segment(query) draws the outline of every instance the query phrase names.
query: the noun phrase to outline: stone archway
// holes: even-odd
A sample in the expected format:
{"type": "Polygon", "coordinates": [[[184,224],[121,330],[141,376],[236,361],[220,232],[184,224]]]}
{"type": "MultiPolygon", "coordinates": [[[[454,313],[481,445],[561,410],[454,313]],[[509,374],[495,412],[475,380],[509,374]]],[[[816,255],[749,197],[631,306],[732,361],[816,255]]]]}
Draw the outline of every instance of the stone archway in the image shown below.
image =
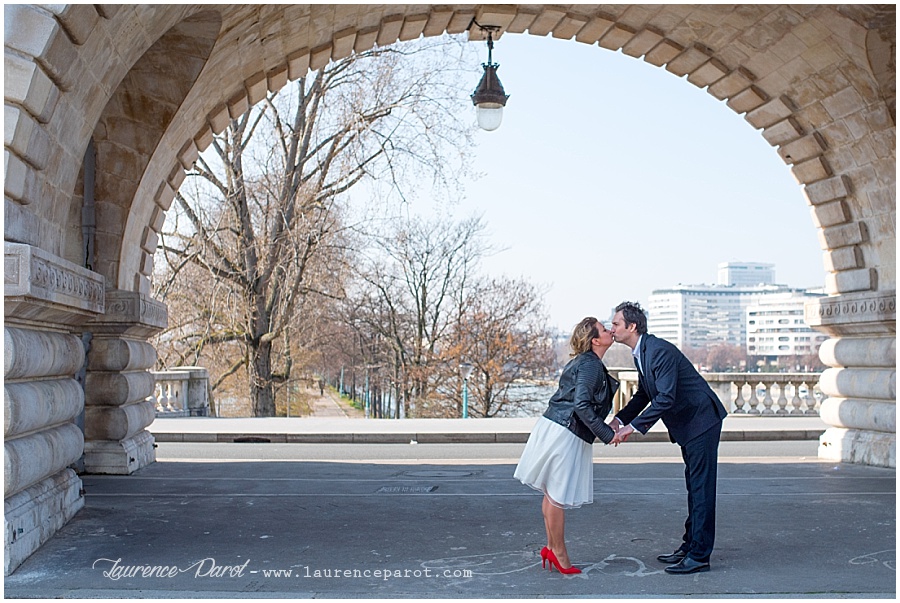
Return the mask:
{"type": "Polygon", "coordinates": [[[144,429],[152,419],[143,400],[149,393],[146,372],[156,355],[145,340],[165,323],[165,307],[149,298],[149,278],[158,229],[188,166],[233,117],[298,76],[359,49],[417,37],[466,32],[474,19],[510,34],[548,35],[623,53],[658,66],[715,96],[757,128],[791,168],[808,200],[823,251],[828,297],[807,308],[807,322],[832,336],[820,354],[831,368],[822,376],[823,416],[833,426],[822,439],[821,457],[895,466],[895,8],[879,5],[12,5],[7,7],[6,74],[5,284],[7,425],[5,435],[8,572],[81,508],[80,481],[68,466],[85,450],[85,465],[94,470],[125,474],[153,461],[152,438],[144,429]],[[83,388],[72,376],[85,362],[84,344],[90,345],[83,388]],[[85,403],[84,435],[75,427],[85,403]]]}

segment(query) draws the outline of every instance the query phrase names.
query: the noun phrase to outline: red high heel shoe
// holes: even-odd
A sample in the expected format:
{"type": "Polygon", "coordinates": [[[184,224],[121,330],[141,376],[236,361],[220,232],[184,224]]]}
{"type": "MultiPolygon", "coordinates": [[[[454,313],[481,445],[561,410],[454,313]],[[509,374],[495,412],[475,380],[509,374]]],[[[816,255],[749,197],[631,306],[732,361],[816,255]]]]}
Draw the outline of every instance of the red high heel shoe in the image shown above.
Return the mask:
{"type": "Polygon", "coordinates": [[[572,566],[568,568],[562,568],[555,554],[546,546],[541,550],[542,564],[544,568],[546,561],[550,561],[550,570],[552,571],[554,564],[560,573],[569,575],[582,573],[579,568],[572,566]]]}

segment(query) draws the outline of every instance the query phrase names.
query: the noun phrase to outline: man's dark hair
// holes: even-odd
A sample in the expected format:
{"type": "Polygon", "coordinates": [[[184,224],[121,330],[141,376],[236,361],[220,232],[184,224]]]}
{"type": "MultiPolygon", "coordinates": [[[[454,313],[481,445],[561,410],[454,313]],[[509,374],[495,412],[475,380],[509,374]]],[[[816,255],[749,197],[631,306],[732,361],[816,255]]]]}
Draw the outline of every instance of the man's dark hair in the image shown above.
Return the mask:
{"type": "Polygon", "coordinates": [[[635,302],[626,302],[621,303],[615,308],[615,312],[622,312],[627,327],[632,324],[636,324],[636,332],[641,335],[647,333],[647,319],[643,310],[639,304],[635,302]]]}

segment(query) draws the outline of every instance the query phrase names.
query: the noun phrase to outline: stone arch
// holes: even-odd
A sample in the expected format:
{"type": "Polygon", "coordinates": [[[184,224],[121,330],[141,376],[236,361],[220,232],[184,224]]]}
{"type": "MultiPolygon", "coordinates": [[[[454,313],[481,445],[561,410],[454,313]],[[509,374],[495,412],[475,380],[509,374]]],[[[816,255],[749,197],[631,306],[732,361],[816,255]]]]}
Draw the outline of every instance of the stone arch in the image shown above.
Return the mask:
{"type": "MultiPolygon", "coordinates": [[[[622,6],[615,14],[584,5],[534,7],[515,5],[475,7],[403,5],[370,8],[300,5],[292,6],[247,6],[221,10],[221,18],[232,23],[217,43],[222,50],[216,53],[166,130],[141,177],[135,197],[117,200],[127,216],[118,250],[112,239],[101,272],[120,290],[146,291],[157,226],[183,176],[181,172],[233,116],[307,70],[365,47],[443,33],[463,33],[475,19],[500,26],[503,33],[530,33],[592,44],[648,61],[706,90],[746,118],[778,151],[806,192],[823,245],[828,291],[834,294],[895,288],[890,168],[894,145],[892,105],[882,93],[890,68],[873,73],[869,65],[869,52],[883,52],[884,10],[866,7],[788,6],[622,6]],[[239,70],[219,64],[231,60],[239,52],[239,70]]],[[[41,230],[66,246],[62,257],[74,257],[76,233],[54,233],[68,217],[44,207],[47,221],[24,209],[34,200],[66,195],[65,181],[72,183],[86,142],[85,129],[97,122],[83,121],[77,148],[62,143],[44,124],[62,127],[53,116],[76,106],[96,106],[89,98],[71,94],[79,70],[67,68],[72,59],[92,60],[72,50],[121,28],[145,32],[108,71],[115,74],[130,66],[124,57],[145,55],[154,30],[202,11],[202,6],[177,7],[64,7],[51,17],[27,6],[19,9],[15,17],[44,22],[43,45],[13,39],[15,67],[28,73],[26,90],[6,112],[14,114],[18,134],[8,146],[6,194],[15,204],[7,203],[7,239],[26,242],[41,230]],[[42,166],[53,144],[70,153],[66,160],[42,166]]]]}
{"type": "MultiPolygon", "coordinates": [[[[628,8],[618,15],[600,12],[579,13],[551,7],[538,11],[523,8],[435,9],[427,13],[386,15],[376,24],[344,27],[309,39],[300,49],[284,48],[284,57],[266,57],[274,64],[233,83],[195,131],[183,132],[164,177],[153,189],[157,206],[167,207],[183,176],[180,169],[189,167],[215,134],[224,129],[228,119],[307,71],[361,49],[425,35],[466,32],[473,18],[501,26],[502,33],[520,33],[569,39],[628,54],[662,68],[706,90],[758,129],[792,170],[810,202],[813,221],[823,242],[829,294],[879,290],[879,275],[884,286],[893,287],[895,276],[892,262],[880,263],[885,232],[884,216],[890,204],[874,204],[858,197],[886,198],[884,184],[870,177],[869,169],[883,170],[893,154],[892,137],[880,137],[870,132],[854,133],[844,119],[893,121],[892,115],[876,94],[864,99],[852,79],[871,89],[877,85],[868,67],[868,49],[848,32],[835,33],[823,25],[806,27],[803,38],[792,32],[794,22],[817,10],[758,7],[740,9],[734,19],[737,24],[759,24],[759,30],[741,36],[738,27],[722,28],[732,34],[686,28],[678,9],[670,10],[628,8]],[[804,96],[804,91],[784,84],[813,76],[817,61],[824,62],[832,60],[822,80],[834,80],[825,90],[827,98],[804,96]],[[747,50],[765,44],[765,52],[752,53],[747,50]],[[858,155],[864,151],[870,155],[861,163],[858,155]],[[846,48],[844,58],[832,48],[846,48]],[[718,41],[720,49],[707,45],[718,41]]],[[[145,246],[138,259],[123,249],[121,264],[127,271],[117,279],[119,288],[147,289],[142,283],[149,274],[151,246],[145,246]],[[135,282],[128,277],[137,272],[135,282]]],[[[139,230],[148,220],[137,211],[135,226],[128,229],[130,240],[153,240],[153,233],[139,230]]]]}
{"type": "MultiPolygon", "coordinates": [[[[206,64],[221,28],[221,16],[213,11],[205,11],[190,16],[172,26],[150,47],[127,73],[105,107],[96,125],[92,138],[96,156],[95,197],[97,225],[97,259],[93,269],[110,279],[117,273],[117,266],[111,265],[121,244],[124,222],[148,164],[163,135],[206,64]]],[[[139,241],[142,249],[154,249],[156,245],[154,223],[162,220],[162,216],[153,214],[139,241]]]]}
{"type": "Polygon", "coordinates": [[[7,572],[17,565],[80,508],[80,481],[68,466],[82,442],[91,470],[124,474],[153,461],[152,437],[143,429],[153,417],[145,402],[148,369],[156,354],[145,340],[165,323],[165,307],[149,298],[149,278],[158,230],[185,172],[230,119],[305,72],[361,49],[424,36],[468,32],[474,18],[507,34],[549,35],[620,52],[663,68],[714,95],[760,132],[789,166],[805,193],[822,248],[829,297],[807,308],[807,322],[832,336],[820,354],[830,367],[822,377],[823,416],[833,427],[823,436],[820,454],[828,458],[894,466],[895,425],[895,6],[875,5],[100,5],[7,5],[5,48],[5,311],[7,339],[18,344],[8,349],[6,377],[12,427],[5,432],[5,458],[19,478],[7,484],[7,572]],[[98,142],[97,259],[91,270],[84,268],[80,181],[86,150],[92,137],[98,142]],[[77,338],[90,332],[83,404],[70,372],[85,359],[77,338]],[[61,391],[71,402],[49,413],[26,414],[49,403],[61,391]],[[85,443],[71,425],[79,408],[86,406],[85,443]],[[149,105],[153,113],[137,116],[121,109],[129,102],[149,105]],[[50,349],[57,362],[33,362],[40,349],[50,349]],[[176,57],[186,57],[177,71],[158,72],[176,57]],[[159,79],[140,79],[155,70],[159,79]]]}

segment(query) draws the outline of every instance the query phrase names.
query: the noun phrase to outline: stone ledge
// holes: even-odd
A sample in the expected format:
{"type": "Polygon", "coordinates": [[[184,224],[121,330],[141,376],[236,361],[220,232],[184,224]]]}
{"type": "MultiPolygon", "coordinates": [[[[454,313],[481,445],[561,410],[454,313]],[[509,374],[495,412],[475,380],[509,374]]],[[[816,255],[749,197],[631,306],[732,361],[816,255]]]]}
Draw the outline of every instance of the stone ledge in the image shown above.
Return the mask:
{"type": "MultiPolygon", "coordinates": [[[[299,443],[303,444],[324,443],[357,444],[408,444],[413,441],[422,444],[526,443],[529,432],[469,433],[411,433],[357,433],[353,434],[327,433],[294,434],[276,433],[155,433],[154,438],[157,443],[299,443]]],[[[800,441],[817,440],[824,433],[824,429],[809,430],[808,429],[763,431],[757,430],[735,431],[722,431],[721,441],[800,441]]],[[[668,434],[664,432],[651,432],[645,435],[636,434],[631,440],[651,443],[660,442],[669,442],[668,434]]]]}
{"type": "Polygon", "coordinates": [[[807,302],[805,306],[805,321],[812,328],[833,335],[858,335],[896,333],[896,291],[870,292],[838,295],[821,298],[807,302]]]}
{"type": "Polygon", "coordinates": [[[153,299],[149,296],[141,293],[114,289],[108,289],[106,293],[106,311],[104,315],[98,317],[90,323],[89,328],[93,333],[111,336],[121,336],[143,338],[152,336],[166,327],[168,323],[167,307],[163,303],[153,299]]]}
{"type": "Polygon", "coordinates": [[[72,325],[80,324],[89,318],[103,313],[105,308],[105,292],[103,276],[28,244],[4,242],[4,317],[8,319],[72,325]]]}

